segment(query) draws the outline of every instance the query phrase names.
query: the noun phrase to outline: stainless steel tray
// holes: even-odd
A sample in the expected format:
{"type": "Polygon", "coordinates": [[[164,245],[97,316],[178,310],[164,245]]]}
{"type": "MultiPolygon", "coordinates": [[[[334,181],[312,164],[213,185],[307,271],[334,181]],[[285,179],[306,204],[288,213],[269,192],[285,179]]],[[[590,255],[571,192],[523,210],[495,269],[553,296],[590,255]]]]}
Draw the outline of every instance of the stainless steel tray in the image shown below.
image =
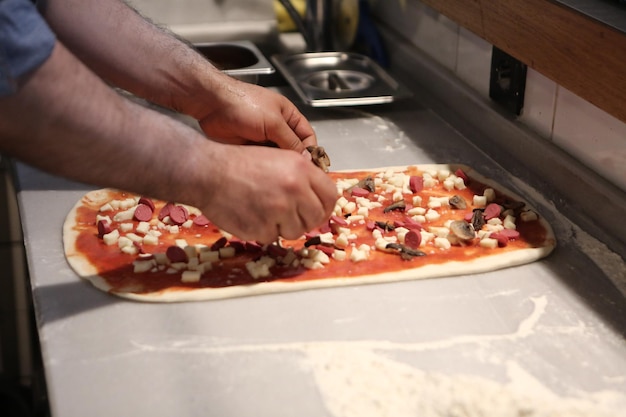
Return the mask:
{"type": "Polygon", "coordinates": [[[397,82],[375,62],[366,56],[354,53],[338,52],[318,52],[286,55],[273,55],[271,60],[304,102],[314,107],[349,106],[378,104],[391,102],[411,95],[409,91],[397,82]]]}

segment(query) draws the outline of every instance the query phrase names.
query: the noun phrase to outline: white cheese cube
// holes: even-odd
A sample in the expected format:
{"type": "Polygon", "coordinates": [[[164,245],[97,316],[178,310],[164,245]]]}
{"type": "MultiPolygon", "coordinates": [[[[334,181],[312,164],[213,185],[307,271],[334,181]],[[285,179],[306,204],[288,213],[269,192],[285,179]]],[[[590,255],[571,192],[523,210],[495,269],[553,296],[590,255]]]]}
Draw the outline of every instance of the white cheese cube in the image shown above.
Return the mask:
{"type": "Polygon", "coordinates": [[[219,255],[221,259],[230,258],[234,257],[236,252],[234,247],[229,246],[227,247],[223,247],[219,249],[219,255]]]}
{"type": "Polygon", "coordinates": [[[490,203],[494,201],[496,197],[495,190],[492,188],[486,188],[483,193],[483,196],[486,197],[487,203],[490,203]]]}
{"type": "Polygon", "coordinates": [[[135,228],[134,227],[133,223],[122,223],[120,224],[119,225],[119,230],[124,233],[126,233],[131,231],[135,228]]]}
{"type": "Polygon", "coordinates": [[[534,211],[528,210],[530,211],[525,211],[521,213],[520,212],[520,217],[521,221],[525,222],[534,221],[538,219],[538,215],[534,211]]]}
{"type": "Polygon", "coordinates": [[[441,237],[437,237],[434,239],[434,243],[437,248],[444,249],[450,249],[451,245],[451,242],[446,238],[441,237]]]}
{"type": "Polygon", "coordinates": [[[183,247],[184,250],[189,260],[190,259],[197,259],[197,252],[195,247],[190,245],[183,247]]]}
{"type": "Polygon", "coordinates": [[[346,259],[347,255],[345,251],[341,250],[334,250],[332,256],[332,258],[338,261],[343,261],[346,259]]]}
{"type": "Polygon", "coordinates": [[[315,249],[311,251],[309,260],[310,259],[314,261],[323,264],[328,264],[330,261],[330,259],[326,253],[320,250],[315,249]]]}
{"type": "Polygon", "coordinates": [[[335,240],[335,246],[339,247],[340,248],[344,248],[348,246],[349,240],[348,242],[348,237],[345,233],[341,233],[335,240]]]}
{"type": "Polygon", "coordinates": [[[246,268],[249,274],[255,279],[271,276],[270,268],[270,264],[264,261],[263,257],[257,261],[251,261],[246,263],[246,268]]]}
{"type": "Polygon", "coordinates": [[[198,259],[196,258],[191,258],[187,263],[187,269],[190,270],[197,270],[199,265],[200,264],[198,259]]]}
{"type": "Polygon", "coordinates": [[[168,258],[167,257],[166,253],[160,252],[154,254],[154,258],[158,266],[159,265],[169,265],[170,262],[168,258]]]}
{"type": "Polygon", "coordinates": [[[112,245],[116,244],[120,236],[119,230],[115,229],[108,233],[103,235],[103,240],[106,245],[112,245]]]}
{"type": "Polygon", "coordinates": [[[172,234],[178,234],[180,231],[179,226],[175,225],[172,225],[167,228],[169,233],[172,234]]]}
{"type": "Polygon", "coordinates": [[[132,255],[136,255],[138,252],[138,250],[136,246],[132,245],[128,245],[121,248],[121,252],[127,254],[132,255]]]}
{"type": "Polygon", "coordinates": [[[413,206],[421,206],[422,202],[422,197],[418,195],[414,195],[416,196],[413,196],[412,201],[413,206]]]}
{"type": "Polygon", "coordinates": [[[485,207],[487,204],[487,198],[484,196],[473,195],[473,205],[476,207],[485,207]]]}
{"type": "Polygon", "coordinates": [[[377,238],[374,245],[377,250],[384,251],[388,251],[387,247],[386,249],[388,243],[390,243],[387,240],[381,237],[382,238],[377,238]]]}
{"type": "Polygon", "coordinates": [[[319,235],[321,242],[329,244],[334,244],[334,237],[331,231],[326,233],[323,233],[319,235]]]}
{"type": "Polygon", "coordinates": [[[422,247],[426,245],[431,241],[434,239],[435,235],[432,233],[423,230],[420,231],[421,236],[421,240],[420,247],[422,247]]]}
{"type": "Polygon", "coordinates": [[[342,212],[345,214],[351,213],[355,211],[356,209],[356,203],[351,201],[346,204],[346,205],[342,207],[342,212]]]}
{"type": "Polygon", "coordinates": [[[126,210],[122,211],[121,211],[115,214],[113,218],[113,220],[117,222],[121,222],[128,221],[133,219],[136,206],[131,207],[126,210]]]}
{"type": "Polygon", "coordinates": [[[307,269],[311,269],[311,270],[324,268],[324,266],[321,262],[313,260],[314,259],[304,258],[306,259],[302,259],[301,264],[307,269]]]}
{"type": "Polygon", "coordinates": [[[507,229],[516,229],[516,226],[515,221],[516,221],[515,217],[511,215],[507,215],[504,220],[503,223],[504,228],[507,229]]]}
{"type": "Polygon", "coordinates": [[[368,217],[369,215],[369,209],[366,207],[359,207],[357,211],[357,215],[363,216],[364,217],[368,217]]]}
{"type": "Polygon", "coordinates": [[[143,241],[143,237],[138,235],[134,233],[128,233],[124,236],[129,239],[133,242],[138,243],[142,243],[143,241]]]}
{"type": "Polygon", "coordinates": [[[492,238],[487,237],[480,240],[480,246],[486,248],[493,249],[498,247],[498,242],[497,240],[492,238]]]}
{"type": "Polygon", "coordinates": [[[182,272],[181,277],[181,282],[188,283],[200,282],[201,275],[200,271],[194,270],[187,270],[182,272]]]}
{"type": "Polygon", "coordinates": [[[492,225],[502,225],[502,220],[499,218],[495,217],[493,218],[488,220],[487,223],[487,224],[492,225]]]}
{"type": "Polygon", "coordinates": [[[439,182],[437,179],[430,177],[428,178],[424,178],[423,184],[424,188],[432,188],[436,186],[439,182]]]}
{"type": "Polygon", "coordinates": [[[145,235],[150,232],[150,229],[151,227],[149,222],[141,221],[137,226],[135,230],[136,230],[137,233],[140,233],[145,235]]]}
{"type": "Polygon", "coordinates": [[[430,197],[428,202],[427,206],[432,209],[441,207],[441,202],[438,198],[434,197],[430,197]]]}
{"type": "Polygon", "coordinates": [[[446,169],[439,169],[437,172],[437,178],[441,181],[445,180],[446,179],[450,176],[450,170],[446,169]]]}
{"type": "Polygon", "coordinates": [[[109,202],[100,207],[99,211],[102,212],[113,211],[114,209],[111,203],[109,202]]]}
{"type": "Polygon", "coordinates": [[[343,197],[339,197],[336,202],[336,205],[342,208],[347,204],[348,204],[349,200],[342,196],[343,197]]]}
{"type": "Polygon", "coordinates": [[[198,255],[198,259],[202,262],[216,262],[220,260],[220,254],[218,251],[214,250],[203,250],[205,251],[201,251],[198,255]]]}
{"type": "Polygon", "coordinates": [[[353,223],[356,223],[364,221],[364,216],[362,215],[352,215],[348,217],[347,216],[346,221],[351,224],[353,223]]]}
{"type": "Polygon", "coordinates": [[[357,262],[366,261],[369,257],[369,250],[367,251],[362,250],[355,248],[351,251],[350,256],[350,260],[353,262],[357,262]]]}
{"type": "Polygon", "coordinates": [[[466,186],[462,177],[456,177],[454,181],[455,187],[458,190],[463,190],[467,187],[466,186]]]}
{"type": "Polygon", "coordinates": [[[126,210],[133,207],[137,204],[137,201],[133,198],[126,198],[128,199],[122,200],[119,204],[119,208],[123,210],[126,210]]]}
{"type": "Polygon", "coordinates": [[[156,261],[153,259],[149,259],[147,260],[135,260],[133,263],[133,272],[136,273],[142,273],[147,272],[151,270],[156,266],[156,261]]]}
{"type": "Polygon", "coordinates": [[[425,215],[415,215],[411,217],[411,219],[418,223],[422,224],[426,222],[426,218],[425,215]]]}
{"type": "Polygon", "coordinates": [[[188,246],[188,244],[186,240],[184,239],[176,239],[175,241],[175,245],[179,247],[184,249],[184,248],[188,246]]]}
{"type": "Polygon", "coordinates": [[[426,212],[425,217],[426,221],[430,221],[428,222],[434,221],[440,218],[440,216],[438,212],[432,209],[430,209],[426,212]]]}
{"type": "Polygon", "coordinates": [[[442,237],[444,238],[448,236],[450,232],[449,227],[433,226],[428,228],[428,231],[438,237],[442,237]]]}
{"type": "Polygon", "coordinates": [[[103,215],[97,214],[96,217],[96,224],[101,221],[102,221],[108,224],[111,224],[111,218],[107,215],[103,215]]]}
{"type": "Polygon", "coordinates": [[[446,190],[450,191],[454,189],[455,189],[455,183],[453,179],[445,179],[447,180],[443,181],[443,186],[446,190]]]}
{"type": "Polygon", "coordinates": [[[426,212],[426,208],[420,207],[414,207],[410,209],[406,212],[409,216],[421,215],[424,215],[426,212]]]}
{"type": "Polygon", "coordinates": [[[482,239],[486,238],[490,236],[492,232],[490,231],[485,230],[481,230],[477,232],[477,237],[482,240],[482,239]]]}
{"type": "Polygon", "coordinates": [[[400,201],[404,199],[403,193],[400,191],[395,191],[392,196],[392,200],[395,202],[400,201]]]}
{"type": "Polygon", "coordinates": [[[212,263],[210,262],[204,262],[199,264],[197,270],[201,272],[202,273],[204,273],[211,270],[212,268],[212,263]]]}
{"type": "Polygon", "coordinates": [[[366,244],[363,244],[359,245],[358,249],[362,251],[366,251],[369,252],[371,248],[370,247],[370,246],[366,244]]]}
{"type": "Polygon", "coordinates": [[[152,234],[148,234],[144,236],[143,240],[143,244],[148,245],[158,245],[159,241],[158,236],[152,234]]]}
{"type": "Polygon", "coordinates": [[[193,221],[192,219],[188,219],[180,226],[188,229],[192,227],[193,223],[193,221]]]}

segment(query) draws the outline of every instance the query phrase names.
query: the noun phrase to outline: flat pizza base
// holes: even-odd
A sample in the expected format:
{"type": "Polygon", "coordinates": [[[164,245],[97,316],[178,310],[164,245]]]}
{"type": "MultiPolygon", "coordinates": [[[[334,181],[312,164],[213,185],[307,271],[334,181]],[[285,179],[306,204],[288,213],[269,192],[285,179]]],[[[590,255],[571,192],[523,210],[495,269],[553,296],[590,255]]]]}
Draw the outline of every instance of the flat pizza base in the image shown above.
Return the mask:
{"type": "MultiPolygon", "coordinates": [[[[137,293],[113,291],[105,279],[97,275],[97,271],[75,248],[77,233],[74,227],[77,209],[85,204],[100,206],[108,201],[107,189],[93,191],[87,194],[75,205],[66,218],[63,229],[64,249],[68,263],[80,277],[89,281],[98,289],[127,299],[145,302],[158,302],[162,303],[215,300],[323,288],[407,281],[484,273],[531,263],[548,256],[556,246],[556,240],[552,228],[540,215],[539,220],[547,232],[544,247],[528,248],[481,257],[470,261],[452,261],[444,263],[425,265],[398,271],[358,276],[339,276],[331,278],[290,282],[272,281],[255,284],[216,288],[205,288],[189,290],[162,291],[154,293],[137,293]]],[[[453,172],[460,168],[472,179],[480,182],[513,199],[526,202],[525,200],[493,180],[483,176],[470,167],[458,164],[416,165],[421,171],[447,169],[453,172]]],[[[405,170],[409,166],[395,166],[372,169],[349,170],[337,172],[369,172],[376,173],[392,170],[405,170]]],[[[538,211],[526,203],[526,207],[536,212],[538,211]]]]}

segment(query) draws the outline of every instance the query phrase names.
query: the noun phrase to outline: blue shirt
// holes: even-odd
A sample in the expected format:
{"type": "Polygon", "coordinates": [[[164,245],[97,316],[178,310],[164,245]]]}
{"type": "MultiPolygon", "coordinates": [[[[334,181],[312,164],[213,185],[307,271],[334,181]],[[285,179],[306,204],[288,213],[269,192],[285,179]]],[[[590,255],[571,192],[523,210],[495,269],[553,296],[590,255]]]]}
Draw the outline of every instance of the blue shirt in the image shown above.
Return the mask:
{"type": "Polygon", "coordinates": [[[50,55],[56,41],[56,37],[34,5],[30,0],[0,0],[0,97],[17,93],[19,78],[38,68],[50,55]]]}

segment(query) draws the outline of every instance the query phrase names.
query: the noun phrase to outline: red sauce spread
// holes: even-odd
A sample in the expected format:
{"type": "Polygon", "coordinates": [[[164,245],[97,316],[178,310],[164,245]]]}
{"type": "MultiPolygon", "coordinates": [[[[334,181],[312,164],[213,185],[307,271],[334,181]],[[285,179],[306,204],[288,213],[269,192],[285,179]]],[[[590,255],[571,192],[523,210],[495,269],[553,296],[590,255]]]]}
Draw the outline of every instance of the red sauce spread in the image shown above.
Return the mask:
{"type": "MultiPolygon", "coordinates": [[[[522,222],[516,215],[516,227],[519,237],[509,240],[505,246],[493,248],[481,247],[478,237],[462,245],[454,244],[448,249],[437,248],[431,241],[418,249],[426,255],[404,259],[395,251],[391,252],[375,249],[375,240],[366,222],[376,221],[392,225],[396,222],[405,222],[409,216],[405,209],[391,210],[385,214],[384,209],[393,203],[393,193],[380,191],[378,187],[365,198],[382,203],[381,207],[369,208],[368,218],[364,221],[351,223],[346,226],[355,237],[345,249],[347,255],[345,260],[336,260],[330,257],[330,262],[319,269],[307,269],[302,264],[285,266],[279,263],[271,268],[271,276],[254,279],[246,268],[246,263],[255,260],[268,252],[258,248],[254,250],[237,250],[235,257],[221,259],[213,263],[212,268],[202,273],[198,282],[181,282],[181,271],[174,272],[166,266],[141,273],[133,272],[133,263],[140,255],[122,253],[117,244],[106,245],[98,233],[96,215],[112,215],[122,210],[99,212],[100,207],[82,206],[77,209],[75,230],[79,231],[75,247],[99,272],[115,292],[152,293],[163,291],[181,291],[211,287],[215,288],[271,281],[287,282],[370,275],[415,268],[422,265],[446,263],[452,261],[471,261],[481,257],[495,255],[526,248],[545,246],[548,232],[539,220],[522,222]],[[350,251],[364,243],[372,248],[367,259],[359,262],[350,260],[350,251]]],[[[413,195],[420,195],[422,199],[421,207],[427,208],[429,196],[442,197],[461,196],[467,204],[467,209],[458,209],[446,205],[435,209],[441,216],[436,220],[422,224],[424,231],[433,226],[442,226],[449,220],[464,220],[477,208],[472,205],[474,195],[482,195],[488,187],[469,178],[465,189],[449,191],[443,188],[441,180],[431,188],[427,187],[414,194],[404,193],[403,197],[408,207],[412,206],[413,195]]],[[[158,245],[139,245],[147,254],[163,253],[179,239],[184,239],[188,245],[202,244],[210,247],[224,235],[212,224],[204,225],[192,224],[188,227],[181,226],[178,233],[172,234],[165,229],[159,229],[162,233],[158,240],[158,245]]],[[[334,180],[376,178],[376,173],[366,171],[329,173],[334,180]]],[[[306,238],[281,242],[283,247],[292,248],[297,254],[304,246],[306,238]]],[[[154,201],[155,209],[151,223],[156,230],[158,222],[157,215],[165,202],[154,201]]],[[[495,202],[506,207],[512,200],[496,190],[495,202]]],[[[111,200],[123,200],[134,196],[128,193],[111,191],[111,200]]],[[[231,238],[225,246],[244,247],[243,243],[231,238]]],[[[406,175],[418,176],[423,174],[415,167],[410,167],[406,175]]],[[[337,226],[330,220],[328,229],[337,237],[337,226]]],[[[342,195],[349,201],[356,201],[348,189],[342,195]]],[[[384,230],[379,227],[383,236],[394,236],[397,232],[384,230]]],[[[140,223],[135,220],[124,220],[134,224],[132,232],[141,235],[133,229],[140,223]]],[[[112,221],[111,228],[119,230],[120,222],[112,221]]],[[[324,232],[323,228],[310,234],[324,232]]],[[[191,221],[198,214],[190,214],[191,221]]],[[[120,236],[126,234],[120,230],[120,236]]]]}

